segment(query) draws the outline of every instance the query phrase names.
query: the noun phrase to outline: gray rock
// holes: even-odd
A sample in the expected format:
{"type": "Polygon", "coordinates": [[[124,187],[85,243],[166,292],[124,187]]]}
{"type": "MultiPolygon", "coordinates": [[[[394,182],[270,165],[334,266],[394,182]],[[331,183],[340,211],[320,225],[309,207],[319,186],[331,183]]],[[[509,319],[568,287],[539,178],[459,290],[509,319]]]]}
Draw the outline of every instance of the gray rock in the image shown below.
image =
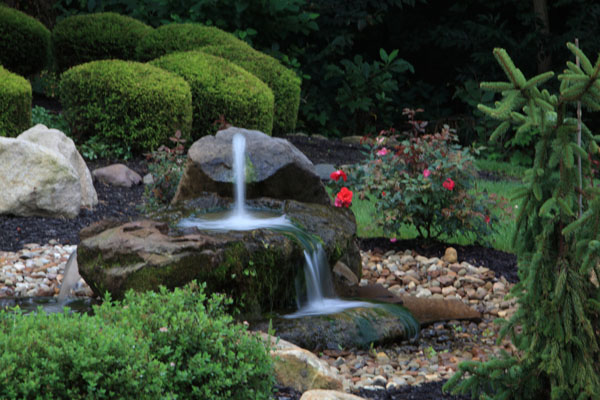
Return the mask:
{"type": "Polygon", "coordinates": [[[330,177],[331,173],[336,171],[336,168],[331,164],[316,164],[315,167],[314,165],[316,174],[321,178],[319,179],[326,181],[330,180],[330,177]]]}
{"type": "Polygon", "coordinates": [[[90,208],[98,204],[97,194],[95,190],[90,172],[83,158],[78,151],[73,141],[62,132],[56,129],[50,129],[42,124],[38,124],[19,135],[16,139],[25,140],[43,146],[63,156],[77,173],[80,182],[81,202],[81,207],[90,208]]]}
{"type": "Polygon", "coordinates": [[[81,187],[80,178],[77,172],[64,156],[46,147],[29,141],[12,138],[0,137],[0,192],[0,214],[11,214],[21,216],[34,216],[63,217],[72,218],[78,215],[81,205],[81,187]]]}
{"type": "Polygon", "coordinates": [[[215,136],[204,136],[193,144],[188,151],[188,161],[174,198],[173,203],[195,198],[206,192],[216,193],[223,197],[233,197],[232,192],[232,139],[235,133],[242,133],[246,139],[247,173],[246,198],[268,197],[281,200],[290,199],[309,203],[330,204],[330,199],[311,161],[301,152],[285,139],[271,137],[261,132],[232,127],[218,132],[215,136]]]}
{"type": "Polygon", "coordinates": [[[128,188],[134,185],[137,185],[141,183],[142,179],[140,175],[123,164],[117,163],[102,168],[94,169],[93,174],[94,178],[102,182],[115,186],[126,187],[128,188]]]}

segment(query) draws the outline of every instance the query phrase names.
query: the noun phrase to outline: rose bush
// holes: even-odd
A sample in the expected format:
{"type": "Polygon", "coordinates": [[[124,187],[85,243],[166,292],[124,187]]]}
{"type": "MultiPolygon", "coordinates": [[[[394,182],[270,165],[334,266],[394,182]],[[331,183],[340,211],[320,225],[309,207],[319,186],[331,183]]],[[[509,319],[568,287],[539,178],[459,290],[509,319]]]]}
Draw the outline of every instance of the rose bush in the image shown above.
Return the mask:
{"type": "MultiPolygon", "coordinates": [[[[469,149],[462,149],[456,142],[456,137],[446,125],[440,133],[412,136],[402,142],[394,130],[382,131],[373,142],[368,160],[364,163],[347,169],[347,172],[337,171],[331,175],[334,193],[340,189],[340,184],[353,188],[359,198],[369,197],[375,200],[376,207],[375,220],[383,229],[385,234],[391,237],[397,236],[403,226],[414,226],[421,238],[437,238],[444,234],[448,237],[453,237],[461,234],[472,237],[476,240],[484,241],[494,228],[495,218],[490,211],[496,206],[494,194],[482,193],[476,196],[469,193],[475,172],[473,165],[474,158],[469,149]]],[[[342,192],[335,199],[336,205],[347,205],[337,198],[342,192]]]]}

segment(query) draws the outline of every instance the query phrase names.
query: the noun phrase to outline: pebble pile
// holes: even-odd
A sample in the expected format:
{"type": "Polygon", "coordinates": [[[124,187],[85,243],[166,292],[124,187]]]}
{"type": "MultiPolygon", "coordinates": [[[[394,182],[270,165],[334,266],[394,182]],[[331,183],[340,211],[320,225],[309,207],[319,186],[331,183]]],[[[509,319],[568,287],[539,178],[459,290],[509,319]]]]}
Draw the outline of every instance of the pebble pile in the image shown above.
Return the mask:
{"type": "MultiPolygon", "coordinates": [[[[361,388],[365,390],[390,390],[402,385],[413,385],[425,382],[448,379],[453,375],[462,360],[486,360],[504,350],[512,354],[515,349],[507,340],[496,346],[499,327],[492,322],[496,317],[510,317],[515,310],[514,300],[505,300],[505,296],[512,286],[503,276],[497,277],[491,269],[458,262],[452,258],[427,258],[408,251],[398,253],[391,251],[384,254],[370,252],[361,252],[363,264],[363,276],[360,284],[379,283],[396,293],[435,298],[457,298],[483,313],[482,322],[454,321],[433,324],[423,329],[417,341],[372,348],[368,351],[327,350],[317,355],[342,376],[345,390],[356,392],[361,388]]],[[[62,245],[52,241],[48,245],[29,244],[17,253],[0,251],[0,298],[15,297],[54,296],[59,293],[66,263],[71,253],[76,250],[76,246],[62,245]]],[[[82,279],[72,294],[76,296],[92,296],[91,290],[82,279]]]]}
{"type": "MultiPolygon", "coordinates": [[[[29,297],[52,296],[58,295],[64,274],[65,265],[72,252],[76,250],[76,245],[59,245],[55,240],[46,245],[26,244],[23,249],[17,252],[0,252],[0,298],[13,297],[29,297]]],[[[92,296],[92,291],[81,279],[70,294],[74,296],[92,296]]]]}
{"type": "Polygon", "coordinates": [[[494,271],[484,267],[476,267],[465,262],[457,263],[454,255],[445,260],[438,258],[427,258],[408,251],[398,253],[392,251],[382,254],[362,251],[363,271],[361,285],[379,283],[398,294],[410,294],[418,297],[441,298],[457,298],[484,314],[480,323],[465,321],[451,321],[433,324],[421,330],[419,339],[414,342],[405,342],[384,347],[376,347],[368,351],[325,351],[319,356],[336,370],[343,378],[345,390],[355,392],[359,390],[392,390],[402,385],[417,385],[422,383],[449,379],[457,369],[459,363],[466,360],[483,361],[500,354],[502,349],[511,354],[516,350],[508,340],[496,345],[499,329],[492,321],[499,317],[510,317],[515,311],[515,301],[503,299],[513,285],[502,276],[496,277],[494,271]]]}

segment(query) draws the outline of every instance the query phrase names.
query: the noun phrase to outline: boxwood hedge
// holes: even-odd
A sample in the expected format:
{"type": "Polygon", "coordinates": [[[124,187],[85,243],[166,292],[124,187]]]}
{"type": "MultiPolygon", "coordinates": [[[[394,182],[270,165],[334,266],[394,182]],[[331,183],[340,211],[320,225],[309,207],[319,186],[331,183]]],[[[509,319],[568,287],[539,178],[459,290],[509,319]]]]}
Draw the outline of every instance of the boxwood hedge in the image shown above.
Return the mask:
{"type": "Polygon", "coordinates": [[[221,57],[230,61],[258,77],[272,89],[274,96],[274,110],[273,133],[281,135],[295,131],[298,111],[300,102],[301,81],[294,71],[284,67],[277,59],[256,50],[243,42],[236,44],[217,45],[202,47],[200,51],[221,57]]]}
{"type": "Polygon", "coordinates": [[[135,50],[138,43],[144,36],[152,32],[153,28],[133,18],[109,12],[84,15],[78,15],[67,17],[56,24],[52,32],[52,44],[57,66],[61,71],[73,66],[95,60],[108,59],[135,60],[135,50]]]}
{"type": "Polygon", "coordinates": [[[173,23],[158,27],[140,40],[136,50],[137,58],[140,61],[148,61],[173,52],[195,50],[202,46],[215,45],[238,44],[243,42],[230,33],[224,31],[215,27],[202,25],[195,23],[173,23]]]}
{"type": "Polygon", "coordinates": [[[192,136],[194,140],[202,136],[214,133],[214,122],[222,117],[232,125],[249,129],[258,129],[268,134],[272,133],[273,121],[273,93],[265,83],[247,71],[222,58],[211,55],[198,51],[188,51],[169,54],[152,61],[151,64],[175,73],[183,77],[190,85],[192,92],[194,116],[193,121],[192,136]]]}
{"type": "Polygon", "coordinates": [[[11,71],[23,76],[28,76],[40,71],[47,65],[50,58],[50,31],[41,23],[32,17],[17,10],[8,7],[0,3],[0,64],[11,71]]]}
{"type": "Polygon", "coordinates": [[[16,136],[31,126],[31,120],[32,90],[29,81],[22,77],[12,73],[0,66],[0,136],[7,136],[12,137],[16,136]]]}
{"type": "Polygon", "coordinates": [[[100,60],[73,67],[63,73],[59,85],[59,94],[65,118],[69,122],[73,134],[81,141],[100,137],[103,143],[128,148],[133,154],[156,149],[159,145],[168,143],[168,138],[180,129],[183,138],[189,138],[192,119],[192,99],[189,85],[181,77],[151,65],[131,61],[113,60],[100,60]]]}

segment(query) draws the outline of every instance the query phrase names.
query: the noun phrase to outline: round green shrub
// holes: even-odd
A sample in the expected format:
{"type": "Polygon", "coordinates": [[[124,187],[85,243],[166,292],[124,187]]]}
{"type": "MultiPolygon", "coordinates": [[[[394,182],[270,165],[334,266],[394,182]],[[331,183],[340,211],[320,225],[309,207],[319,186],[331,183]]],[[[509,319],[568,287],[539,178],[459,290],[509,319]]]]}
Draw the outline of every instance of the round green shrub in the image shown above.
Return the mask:
{"type": "Polygon", "coordinates": [[[62,74],[59,86],[59,93],[64,115],[71,127],[74,136],[83,141],[93,139],[106,145],[121,146],[135,154],[156,149],[159,145],[169,143],[168,139],[179,129],[183,138],[189,138],[192,119],[192,98],[189,86],[183,78],[157,67],[132,61],[112,60],[100,60],[73,67],[62,74]]]}
{"type": "Polygon", "coordinates": [[[216,45],[203,47],[199,51],[221,57],[232,62],[258,77],[270,87],[274,95],[274,110],[273,133],[281,135],[295,131],[300,100],[301,86],[301,81],[295,72],[285,67],[277,59],[256,50],[243,42],[237,44],[216,45]]]}
{"type": "Polygon", "coordinates": [[[32,17],[19,11],[0,4],[0,64],[13,72],[23,76],[28,76],[40,71],[47,65],[50,58],[50,31],[41,23],[32,17]]]}
{"type": "Polygon", "coordinates": [[[232,34],[211,26],[206,26],[195,23],[173,23],[158,27],[147,35],[142,38],[137,47],[136,52],[139,61],[148,61],[173,52],[196,50],[201,47],[212,45],[243,44],[243,42],[232,34]]]}
{"type": "Polygon", "coordinates": [[[52,44],[57,66],[61,71],[73,66],[95,60],[110,59],[135,60],[135,48],[139,41],[153,30],[151,27],[133,18],[108,12],[94,14],[70,16],[57,23],[52,32],[52,44]]]}
{"type": "Polygon", "coordinates": [[[31,117],[32,91],[30,83],[24,78],[12,73],[0,66],[0,136],[7,136],[11,137],[16,136],[31,126],[31,117]]]}
{"type": "Polygon", "coordinates": [[[260,130],[268,134],[272,133],[273,121],[273,93],[266,84],[252,74],[228,61],[221,58],[197,51],[189,51],[169,54],[152,61],[151,64],[175,73],[183,77],[190,85],[192,93],[194,114],[193,119],[192,138],[196,139],[205,135],[214,133],[214,122],[222,117],[232,125],[243,128],[260,130]]]}
{"type": "Polygon", "coordinates": [[[0,399],[128,399],[141,398],[158,399],[163,392],[166,366],[153,358],[147,342],[138,338],[135,332],[124,327],[106,324],[101,319],[83,314],[47,314],[40,312],[24,315],[20,313],[0,310],[0,345],[3,350],[0,356],[1,383],[0,388],[0,399]]]}
{"type": "Polygon", "coordinates": [[[205,285],[199,286],[193,282],[182,288],[177,288],[171,293],[162,286],[159,292],[127,293],[122,304],[105,302],[95,310],[95,315],[110,326],[118,326],[138,334],[150,347],[150,353],[168,368],[165,377],[164,398],[198,399],[223,400],[270,400],[274,382],[272,362],[265,344],[255,335],[248,334],[244,325],[234,323],[233,319],[224,309],[232,304],[231,300],[214,294],[209,299],[204,291],[205,285]]]}

